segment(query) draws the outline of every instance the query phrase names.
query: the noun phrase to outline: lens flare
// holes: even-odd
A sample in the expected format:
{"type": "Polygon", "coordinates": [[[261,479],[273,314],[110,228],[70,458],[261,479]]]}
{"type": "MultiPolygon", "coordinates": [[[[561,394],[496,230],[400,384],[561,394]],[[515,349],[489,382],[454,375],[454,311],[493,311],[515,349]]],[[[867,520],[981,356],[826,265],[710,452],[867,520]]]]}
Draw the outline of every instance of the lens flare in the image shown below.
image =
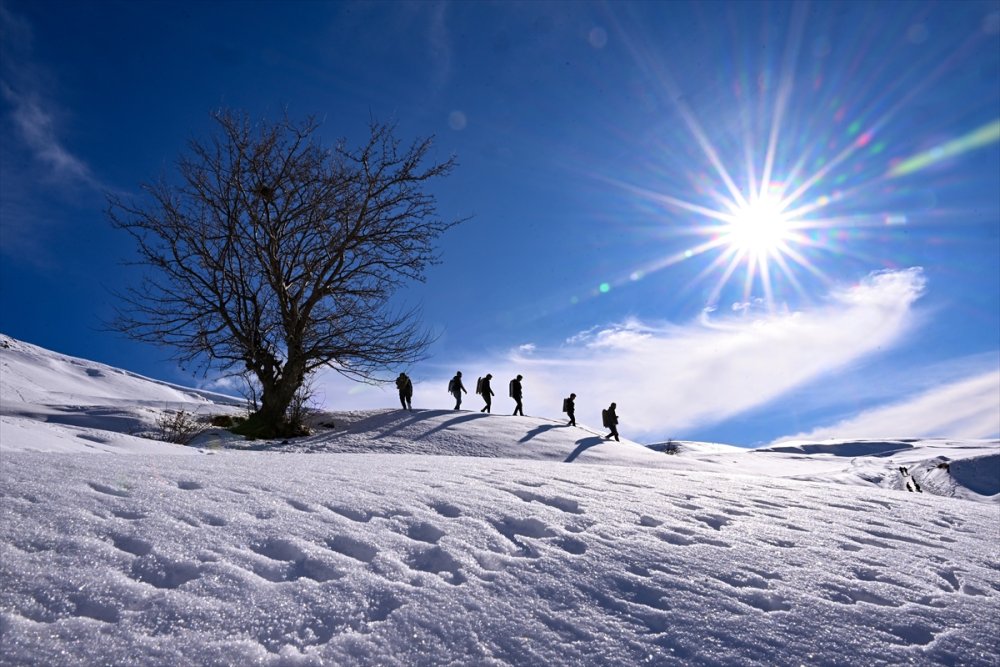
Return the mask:
{"type": "MultiPolygon", "coordinates": [[[[767,32],[780,21],[784,45],[755,57],[740,37],[717,46],[732,50],[724,72],[689,76],[662,57],[658,41],[635,24],[619,25],[619,34],[641,71],[657,84],[652,91],[670,125],[650,143],[658,150],[649,152],[633,176],[600,176],[624,192],[649,222],[650,234],[673,246],[663,257],[629,269],[625,276],[647,279],[660,270],[686,262],[698,269],[681,273],[684,282],[672,291],[680,296],[696,293],[711,310],[724,298],[740,303],[764,303],[773,311],[781,300],[824,292],[834,280],[825,273],[852,263],[868,270],[896,265],[887,252],[894,240],[911,243],[920,224],[957,211],[938,210],[935,189],[902,184],[902,178],[934,164],[1000,141],[1000,119],[965,134],[952,128],[954,139],[914,155],[915,127],[909,121],[916,106],[938,101],[937,82],[955,85],[951,75],[986,37],[973,35],[965,42],[912,52],[883,40],[886,24],[864,27],[866,50],[852,52],[850,60],[825,57],[838,45],[829,42],[823,30],[837,20],[823,6],[790,2],[763,22],[767,32]],[[899,151],[913,155],[902,160],[899,151]]],[[[747,19],[738,3],[727,10],[733,28],[747,19]]]]}
{"type": "Polygon", "coordinates": [[[894,177],[904,176],[928,167],[936,163],[972,150],[1000,141],[1000,120],[997,120],[964,136],[946,143],[902,161],[891,168],[888,175],[894,177]]]}

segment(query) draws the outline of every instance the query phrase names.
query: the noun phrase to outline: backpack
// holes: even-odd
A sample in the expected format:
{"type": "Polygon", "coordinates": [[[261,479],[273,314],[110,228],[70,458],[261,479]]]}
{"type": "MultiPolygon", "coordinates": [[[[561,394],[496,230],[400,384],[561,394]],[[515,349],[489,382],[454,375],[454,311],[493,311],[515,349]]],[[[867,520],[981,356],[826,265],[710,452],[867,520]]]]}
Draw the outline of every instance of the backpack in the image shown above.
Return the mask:
{"type": "Polygon", "coordinates": [[[449,381],[448,386],[448,390],[447,388],[448,393],[454,393],[456,388],[455,385],[455,379],[453,378],[449,381]]]}
{"type": "Polygon", "coordinates": [[[570,404],[570,399],[566,397],[563,401],[562,410],[564,413],[568,413],[570,404]]]}
{"type": "Polygon", "coordinates": [[[516,380],[517,379],[512,379],[509,384],[509,397],[514,398],[515,396],[514,388],[516,380]]]}
{"type": "Polygon", "coordinates": [[[610,422],[609,411],[607,408],[602,411],[602,418],[603,426],[610,428],[611,424],[610,422]]]}
{"type": "Polygon", "coordinates": [[[481,394],[482,392],[482,383],[483,379],[484,378],[480,377],[477,379],[476,388],[476,394],[481,394]]]}

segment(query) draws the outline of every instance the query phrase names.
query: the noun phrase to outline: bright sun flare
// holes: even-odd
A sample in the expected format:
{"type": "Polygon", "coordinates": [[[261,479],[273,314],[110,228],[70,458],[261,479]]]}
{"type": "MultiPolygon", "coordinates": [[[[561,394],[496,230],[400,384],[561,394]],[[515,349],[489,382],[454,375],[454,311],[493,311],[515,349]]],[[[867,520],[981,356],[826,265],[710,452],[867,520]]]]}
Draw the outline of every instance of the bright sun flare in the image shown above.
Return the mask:
{"type": "Polygon", "coordinates": [[[779,251],[789,237],[790,222],[784,213],[780,201],[767,196],[762,196],[733,209],[730,223],[725,227],[725,239],[731,249],[753,257],[764,257],[772,255],[779,251]]]}

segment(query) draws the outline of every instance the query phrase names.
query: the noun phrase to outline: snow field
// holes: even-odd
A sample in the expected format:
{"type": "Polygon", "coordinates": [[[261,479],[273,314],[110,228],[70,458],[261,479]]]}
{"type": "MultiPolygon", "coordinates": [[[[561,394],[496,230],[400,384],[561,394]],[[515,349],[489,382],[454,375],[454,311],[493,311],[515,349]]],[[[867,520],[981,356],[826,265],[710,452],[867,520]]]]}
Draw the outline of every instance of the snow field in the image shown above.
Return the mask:
{"type": "Polygon", "coordinates": [[[2,664],[497,665],[939,664],[994,665],[1000,648],[997,507],[989,504],[894,492],[722,474],[465,457],[225,452],[203,456],[72,456],[23,452],[4,453],[2,477],[2,664]]]}
{"type": "Polygon", "coordinates": [[[165,411],[181,409],[201,415],[238,413],[235,399],[173,386],[0,336],[0,665],[567,665],[1000,665],[1000,442],[988,441],[887,439],[790,443],[757,450],[682,441],[671,444],[672,456],[629,441],[605,442],[602,430],[537,418],[447,410],[380,410],[323,415],[317,434],[287,442],[245,442],[216,430],[189,448],[139,437],[165,411]],[[915,481],[925,493],[908,493],[915,481]]]}

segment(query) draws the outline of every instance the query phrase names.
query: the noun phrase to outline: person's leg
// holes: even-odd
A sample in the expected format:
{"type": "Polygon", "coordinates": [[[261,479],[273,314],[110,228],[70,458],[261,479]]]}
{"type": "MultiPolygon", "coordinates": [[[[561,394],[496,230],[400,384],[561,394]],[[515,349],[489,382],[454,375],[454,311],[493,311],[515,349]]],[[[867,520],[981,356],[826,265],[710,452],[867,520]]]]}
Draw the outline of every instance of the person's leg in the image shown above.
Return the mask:
{"type": "Polygon", "coordinates": [[[406,400],[404,395],[400,393],[400,399],[401,405],[403,409],[406,409],[406,400]]]}

